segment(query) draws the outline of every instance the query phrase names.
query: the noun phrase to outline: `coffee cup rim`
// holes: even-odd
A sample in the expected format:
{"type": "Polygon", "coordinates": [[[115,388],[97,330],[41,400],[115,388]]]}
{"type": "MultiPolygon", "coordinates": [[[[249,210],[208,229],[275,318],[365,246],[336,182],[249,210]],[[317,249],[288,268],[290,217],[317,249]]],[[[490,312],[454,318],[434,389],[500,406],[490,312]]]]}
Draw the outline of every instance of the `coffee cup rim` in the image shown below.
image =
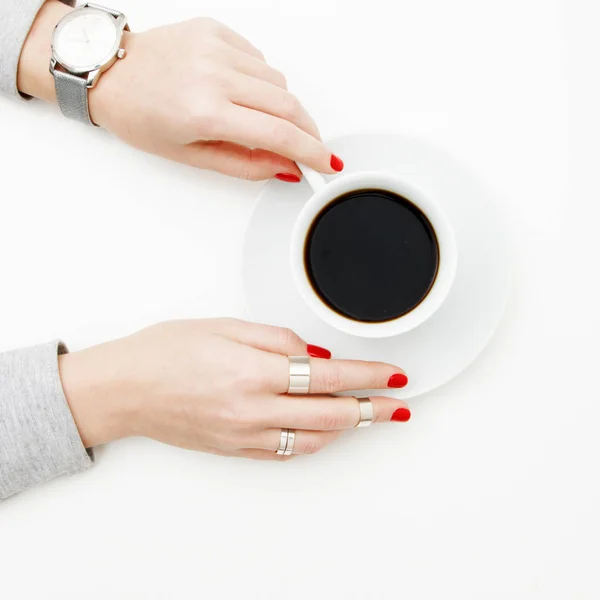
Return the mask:
{"type": "Polygon", "coordinates": [[[295,221],[290,242],[290,261],[294,282],[304,301],[324,322],[345,333],[361,337],[374,338],[390,337],[404,333],[418,326],[428,319],[438,310],[445,300],[449,292],[456,274],[458,255],[454,233],[440,205],[420,188],[397,175],[376,171],[362,171],[336,177],[314,193],[302,208],[295,221]],[[420,209],[428,218],[435,231],[439,248],[439,262],[435,280],[425,298],[415,307],[409,313],[388,321],[375,323],[355,321],[338,313],[328,306],[315,292],[308,278],[304,261],[306,237],[315,218],[329,204],[345,193],[366,188],[383,189],[403,196],[420,209]]]}

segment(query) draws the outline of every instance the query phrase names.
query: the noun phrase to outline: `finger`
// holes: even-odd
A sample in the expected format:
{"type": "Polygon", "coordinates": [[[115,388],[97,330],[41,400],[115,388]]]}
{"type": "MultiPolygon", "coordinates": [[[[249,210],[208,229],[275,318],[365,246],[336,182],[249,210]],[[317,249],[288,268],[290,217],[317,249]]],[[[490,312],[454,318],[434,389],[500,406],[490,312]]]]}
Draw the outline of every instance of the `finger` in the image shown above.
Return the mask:
{"type": "Polygon", "coordinates": [[[222,335],[240,343],[268,352],[285,356],[304,356],[309,355],[321,358],[331,358],[331,353],[325,349],[308,343],[290,329],[233,319],[215,319],[217,325],[215,333],[222,335]]]}
{"type": "Polygon", "coordinates": [[[256,110],[288,121],[315,138],[319,139],[319,131],[313,119],[295,96],[289,92],[268,82],[237,72],[235,84],[228,98],[237,105],[256,110]]]}
{"type": "MultiPolygon", "coordinates": [[[[352,360],[320,360],[316,357],[310,360],[310,380],[309,393],[331,394],[344,391],[393,388],[401,388],[407,386],[408,378],[403,370],[396,366],[387,363],[352,360]]],[[[274,374],[272,378],[275,393],[283,394],[287,392],[289,381],[289,366],[288,361],[280,357],[273,357],[272,369],[274,374]]]]}
{"type": "Polygon", "coordinates": [[[262,149],[252,149],[229,142],[217,141],[209,142],[196,142],[185,147],[182,154],[181,162],[199,168],[212,170],[230,176],[248,180],[257,181],[276,177],[284,181],[293,182],[299,182],[303,176],[294,162],[284,157],[262,149]]]}
{"type": "MultiPolygon", "coordinates": [[[[280,428],[294,428],[300,430],[327,431],[343,430],[356,427],[360,419],[360,411],[357,399],[353,397],[307,396],[278,396],[265,415],[265,420],[269,421],[271,427],[280,428]]],[[[411,413],[406,403],[398,399],[378,396],[369,398],[373,404],[374,422],[405,422],[409,420],[411,413]]]]}
{"type": "Polygon", "coordinates": [[[261,148],[286,157],[296,162],[300,162],[324,173],[333,173],[343,169],[343,163],[328,150],[322,142],[288,121],[259,111],[239,106],[232,103],[223,113],[223,119],[216,127],[214,138],[237,143],[250,148],[261,148]],[[332,164],[336,165],[336,169],[332,168],[332,164]]]}
{"type": "Polygon", "coordinates": [[[309,393],[320,393],[329,394],[352,390],[375,389],[396,388],[405,387],[408,382],[408,378],[403,370],[397,366],[385,363],[354,360],[344,360],[326,361],[312,360],[309,393]]]}
{"type": "MultiPolygon", "coordinates": [[[[320,431],[296,430],[292,454],[301,454],[306,455],[315,454],[340,437],[344,431],[320,431]]],[[[265,429],[249,443],[252,447],[275,452],[279,447],[281,436],[281,429],[265,429]]]]}
{"type": "Polygon", "coordinates": [[[265,58],[262,52],[259,50],[245,38],[233,30],[226,26],[221,24],[220,33],[220,37],[231,46],[264,62],[265,58]]]}
{"type": "Polygon", "coordinates": [[[237,72],[245,74],[270,83],[282,89],[287,89],[287,84],[285,76],[279,71],[256,57],[241,51],[236,48],[231,48],[231,56],[233,67],[237,72]]]}
{"type": "Polygon", "coordinates": [[[255,449],[247,449],[243,450],[240,450],[233,453],[234,456],[258,460],[271,461],[286,462],[295,458],[295,455],[279,455],[274,451],[255,449]]]}

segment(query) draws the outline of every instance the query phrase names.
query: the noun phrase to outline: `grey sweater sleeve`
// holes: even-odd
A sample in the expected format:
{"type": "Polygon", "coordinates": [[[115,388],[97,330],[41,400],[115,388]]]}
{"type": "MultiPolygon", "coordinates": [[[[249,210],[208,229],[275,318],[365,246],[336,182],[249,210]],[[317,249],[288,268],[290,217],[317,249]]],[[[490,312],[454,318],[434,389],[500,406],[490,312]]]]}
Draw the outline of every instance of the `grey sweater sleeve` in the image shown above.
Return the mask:
{"type": "Polygon", "coordinates": [[[62,389],[58,367],[58,355],[67,351],[62,343],[56,341],[51,343],[30,348],[16,350],[0,354],[0,500],[24,489],[63,474],[74,474],[91,466],[92,458],[83,445],[62,389]]]}
{"type": "MultiPolygon", "coordinates": [[[[17,86],[17,68],[22,48],[40,7],[44,4],[45,0],[0,0],[0,92],[16,98],[29,98],[18,93],[17,86]]],[[[76,0],[62,0],[65,4],[74,5],[76,0]]]]}
{"type": "MultiPolygon", "coordinates": [[[[62,474],[72,474],[87,468],[92,464],[91,455],[84,448],[63,392],[58,370],[58,354],[67,351],[59,341],[44,345],[0,354],[0,500],[33,485],[46,481],[62,474]]],[[[0,0],[0,92],[16,98],[22,98],[17,89],[17,68],[22,48],[36,15],[45,0],[0,0]]],[[[62,0],[67,4],[73,5],[76,0],[62,0]]]]}

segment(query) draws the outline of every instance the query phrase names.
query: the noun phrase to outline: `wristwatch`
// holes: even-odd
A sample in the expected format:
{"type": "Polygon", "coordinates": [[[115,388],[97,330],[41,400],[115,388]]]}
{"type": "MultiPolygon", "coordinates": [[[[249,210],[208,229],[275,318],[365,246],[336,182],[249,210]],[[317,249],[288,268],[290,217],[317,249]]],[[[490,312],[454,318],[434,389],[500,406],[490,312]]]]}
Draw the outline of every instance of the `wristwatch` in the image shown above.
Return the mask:
{"type": "Polygon", "coordinates": [[[126,51],[122,46],[124,30],[129,30],[126,15],[89,2],[67,14],[57,25],[53,33],[51,48],[50,72],[54,77],[58,103],[63,114],[67,117],[89,125],[95,125],[90,118],[88,102],[88,93],[97,83],[102,73],[111,67],[117,60],[125,57],[126,51]]]}

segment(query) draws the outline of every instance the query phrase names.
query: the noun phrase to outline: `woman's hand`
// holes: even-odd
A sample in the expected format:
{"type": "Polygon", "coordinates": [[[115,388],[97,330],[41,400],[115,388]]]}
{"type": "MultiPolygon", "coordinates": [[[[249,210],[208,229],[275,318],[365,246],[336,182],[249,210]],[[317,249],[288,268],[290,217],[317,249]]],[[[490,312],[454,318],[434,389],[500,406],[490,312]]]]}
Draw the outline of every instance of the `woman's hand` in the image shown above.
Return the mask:
{"type": "Polygon", "coordinates": [[[200,18],[127,36],[126,44],[127,56],[102,76],[97,89],[90,96],[92,119],[136,147],[184,163],[247,179],[263,179],[278,176],[298,181],[301,175],[294,161],[302,162],[322,172],[332,173],[343,166],[322,143],[315,123],[297,99],[289,92],[283,74],[268,65],[262,53],[240,35],[212,19],[200,18]]]}
{"type": "MultiPolygon", "coordinates": [[[[97,86],[89,92],[90,115],[95,123],[113,132],[132,146],[185,164],[219,171],[232,176],[255,180],[277,177],[286,181],[300,181],[301,175],[295,161],[302,162],[326,174],[342,170],[344,164],[320,142],[317,126],[294,95],[288,92],[284,75],[266,63],[262,53],[240,35],[212,19],[200,18],[139,33],[125,33],[124,46],[128,55],[102,74],[97,86]]],[[[40,12],[25,44],[19,65],[18,84],[22,92],[56,102],[53,79],[48,72],[52,29],[70,9],[56,0],[48,0],[40,12]]]]}
{"type": "MultiPolygon", "coordinates": [[[[230,319],[167,322],[153,326],[131,336],[59,358],[60,373],[66,396],[85,445],[90,447],[125,436],[145,436],[173,445],[222,455],[281,460],[287,458],[276,454],[282,428],[296,429],[295,454],[313,454],[356,425],[359,419],[359,408],[355,397],[335,397],[330,394],[347,390],[402,387],[408,380],[400,368],[382,363],[327,359],[329,352],[305,342],[289,330],[230,319]],[[291,396],[286,394],[289,380],[289,356],[312,354],[310,396],[291,396]]],[[[388,397],[372,397],[375,422],[407,421],[411,414],[403,401],[388,397]]]]}

